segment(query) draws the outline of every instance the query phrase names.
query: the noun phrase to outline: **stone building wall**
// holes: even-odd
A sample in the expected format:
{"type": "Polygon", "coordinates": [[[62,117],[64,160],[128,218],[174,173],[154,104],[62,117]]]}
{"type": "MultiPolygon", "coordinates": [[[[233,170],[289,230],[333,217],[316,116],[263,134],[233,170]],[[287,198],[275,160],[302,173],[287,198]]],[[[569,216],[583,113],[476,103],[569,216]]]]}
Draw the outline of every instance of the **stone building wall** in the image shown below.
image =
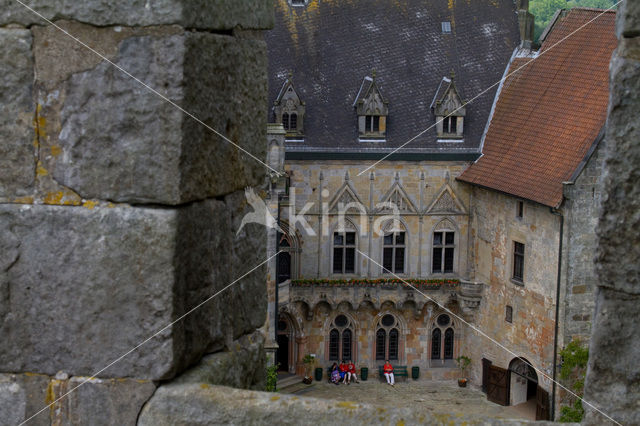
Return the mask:
{"type": "Polygon", "coordinates": [[[563,312],[561,316],[562,326],[560,333],[559,345],[564,346],[576,338],[587,344],[591,333],[591,323],[595,303],[594,292],[598,282],[595,269],[596,228],[602,196],[602,184],[605,143],[603,139],[599,144],[574,183],[564,185],[564,195],[565,199],[562,209],[564,215],[563,272],[561,295],[563,312]]]}
{"type": "MultiPolygon", "coordinates": [[[[382,264],[382,237],[374,234],[377,220],[383,216],[388,216],[390,212],[375,212],[377,204],[386,201],[390,191],[397,187],[405,193],[411,204],[407,209],[399,212],[408,237],[406,270],[404,277],[436,277],[431,272],[432,234],[435,227],[440,224],[456,231],[455,276],[468,276],[468,229],[469,189],[454,180],[468,164],[461,162],[391,162],[376,166],[373,181],[370,171],[358,176],[369,164],[365,162],[334,161],[310,162],[287,161],[285,167],[291,177],[290,192],[289,203],[295,202],[295,212],[301,212],[307,202],[313,203],[304,216],[315,235],[309,235],[298,226],[296,230],[301,234],[303,246],[298,276],[309,278],[330,278],[334,275],[331,270],[332,234],[338,224],[336,202],[347,184],[367,211],[362,215],[358,215],[358,210],[350,209],[347,216],[358,232],[358,248],[376,262],[369,261],[365,255],[358,255],[355,276],[376,277],[382,275],[382,268],[377,264],[382,264]],[[321,204],[330,214],[320,233],[319,213],[321,204]]],[[[285,206],[282,210],[282,218],[287,221],[289,209],[285,206]]]]}
{"type": "MultiPolygon", "coordinates": [[[[264,229],[250,224],[237,238],[233,237],[247,208],[242,188],[262,184],[265,168],[93,53],[16,2],[2,0],[0,10],[0,170],[0,395],[0,424],[18,424],[94,374],[98,375],[34,419],[36,424],[132,424],[159,382],[182,377],[244,387],[260,387],[263,380],[262,336],[255,330],[264,324],[266,304],[265,266],[108,368],[103,368],[266,258],[264,229]],[[206,373],[232,361],[236,367],[232,375],[223,376],[206,373]]],[[[202,4],[179,0],[145,1],[94,1],[85,2],[33,1],[30,6],[134,76],[260,158],[265,158],[264,135],[267,102],[266,47],[258,32],[273,25],[270,1],[224,0],[202,4]]]]}
{"type": "MultiPolygon", "coordinates": [[[[473,359],[472,368],[475,383],[481,383],[482,373],[481,359],[486,358],[496,366],[506,369],[514,358],[522,357],[551,377],[552,367],[558,258],[559,218],[551,213],[548,207],[525,201],[523,218],[517,218],[517,203],[521,200],[498,192],[473,187],[473,241],[475,257],[475,280],[486,284],[476,323],[476,327],[514,353],[509,352],[478,333],[469,332],[462,351],[473,359]],[[513,262],[514,240],[525,244],[524,269],[523,283],[513,281],[513,262]],[[512,306],[512,323],[506,321],[506,306],[512,306]]],[[[538,374],[539,384],[549,391],[552,382],[538,374]]]]}

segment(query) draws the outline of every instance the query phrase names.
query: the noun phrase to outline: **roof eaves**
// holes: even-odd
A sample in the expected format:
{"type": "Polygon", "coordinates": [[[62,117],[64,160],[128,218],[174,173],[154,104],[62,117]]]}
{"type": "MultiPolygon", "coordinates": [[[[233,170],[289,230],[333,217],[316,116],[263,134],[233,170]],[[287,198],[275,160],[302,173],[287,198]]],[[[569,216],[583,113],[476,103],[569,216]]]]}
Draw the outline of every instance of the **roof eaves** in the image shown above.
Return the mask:
{"type": "Polygon", "coordinates": [[[603,139],[605,135],[605,127],[604,124],[588,151],[567,182],[563,182],[563,184],[574,184],[577,179],[603,139]]]}

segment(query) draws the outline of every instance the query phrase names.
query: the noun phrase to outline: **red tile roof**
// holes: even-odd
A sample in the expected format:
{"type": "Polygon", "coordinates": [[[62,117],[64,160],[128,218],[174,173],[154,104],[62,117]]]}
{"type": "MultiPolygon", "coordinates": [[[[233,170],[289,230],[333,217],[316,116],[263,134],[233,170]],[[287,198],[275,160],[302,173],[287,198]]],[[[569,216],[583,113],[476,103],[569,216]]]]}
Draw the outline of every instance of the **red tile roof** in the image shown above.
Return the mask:
{"type": "Polygon", "coordinates": [[[593,21],[603,11],[592,9],[575,8],[557,22],[543,43],[537,58],[515,58],[510,66],[507,77],[500,92],[484,143],[483,156],[460,176],[459,180],[486,187],[556,208],[562,201],[562,182],[569,180],[605,124],[609,94],[608,75],[610,58],[617,44],[615,33],[615,11],[607,12],[593,21]],[[514,71],[528,62],[531,62],[518,71],[514,71]]]}

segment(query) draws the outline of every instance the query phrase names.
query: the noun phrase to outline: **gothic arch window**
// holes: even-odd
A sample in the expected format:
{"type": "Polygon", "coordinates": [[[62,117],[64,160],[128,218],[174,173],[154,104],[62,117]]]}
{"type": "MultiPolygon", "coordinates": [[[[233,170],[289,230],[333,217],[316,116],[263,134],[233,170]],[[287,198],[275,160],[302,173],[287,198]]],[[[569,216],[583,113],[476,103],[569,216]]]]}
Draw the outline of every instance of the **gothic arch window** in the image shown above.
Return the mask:
{"type": "Polygon", "coordinates": [[[290,279],[297,279],[299,275],[301,247],[301,239],[299,233],[291,229],[289,223],[283,220],[280,224],[282,229],[286,231],[285,233],[277,232],[278,248],[280,252],[277,257],[277,284],[290,279]]]}
{"type": "MultiPolygon", "coordinates": [[[[462,139],[464,134],[464,122],[466,115],[466,105],[457,87],[452,73],[451,77],[443,77],[436,91],[436,93],[431,104],[431,108],[435,117],[435,125],[438,138],[444,141],[455,142],[456,139],[462,139]]],[[[446,29],[443,21],[443,31],[446,29]]]]}
{"type": "Polygon", "coordinates": [[[405,272],[406,244],[406,233],[403,229],[395,232],[388,232],[384,234],[383,241],[383,263],[384,273],[388,273],[401,274],[405,272]]]}
{"type": "Polygon", "coordinates": [[[400,359],[400,331],[399,333],[400,324],[398,320],[394,315],[387,313],[380,318],[376,327],[376,344],[375,348],[376,352],[375,357],[378,361],[384,360],[397,361],[400,359]]]}
{"type": "Polygon", "coordinates": [[[386,136],[386,132],[388,112],[388,103],[384,98],[376,81],[375,71],[371,77],[366,76],[363,80],[353,105],[356,109],[358,121],[359,138],[361,142],[384,142],[386,136]]]}
{"type": "Polygon", "coordinates": [[[354,360],[355,356],[354,351],[354,325],[349,317],[344,314],[338,314],[334,319],[330,326],[328,350],[328,359],[331,361],[350,360],[354,360]]]}
{"type": "Polygon", "coordinates": [[[448,360],[452,361],[454,359],[455,347],[455,326],[454,322],[449,314],[443,313],[436,317],[431,334],[431,360],[441,360],[445,362],[448,360]]]}
{"type": "Polygon", "coordinates": [[[304,142],[304,116],[306,111],[305,104],[301,99],[294,87],[291,73],[283,85],[274,103],[273,109],[275,117],[275,121],[282,124],[286,133],[285,139],[291,142],[295,141],[300,142],[304,142]]]}

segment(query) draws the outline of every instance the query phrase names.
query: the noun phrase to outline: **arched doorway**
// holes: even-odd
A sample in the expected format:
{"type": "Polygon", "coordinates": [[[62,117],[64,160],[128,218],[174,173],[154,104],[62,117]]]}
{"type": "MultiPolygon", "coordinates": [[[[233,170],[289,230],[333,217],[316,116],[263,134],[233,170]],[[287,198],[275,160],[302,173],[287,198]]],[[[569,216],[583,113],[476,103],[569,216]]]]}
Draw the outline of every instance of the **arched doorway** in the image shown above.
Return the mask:
{"type": "Polygon", "coordinates": [[[509,405],[520,406],[520,411],[527,413],[531,419],[536,419],[536,407],[538,388],[538,377],[536,372],[529,361],[521,357],[512,359],[509,365],[510,377],[509,405]]]}
{"type": "Polygon", "coordinates": [[[293,326],[290,319],[286,314],[280,314],[277,326],[277,338],[278,348],[276,354],[276,361],[279,365],[278,370],[293,373],[295,372],[295,359],[294,348],[295,334],[293,326]]]}

